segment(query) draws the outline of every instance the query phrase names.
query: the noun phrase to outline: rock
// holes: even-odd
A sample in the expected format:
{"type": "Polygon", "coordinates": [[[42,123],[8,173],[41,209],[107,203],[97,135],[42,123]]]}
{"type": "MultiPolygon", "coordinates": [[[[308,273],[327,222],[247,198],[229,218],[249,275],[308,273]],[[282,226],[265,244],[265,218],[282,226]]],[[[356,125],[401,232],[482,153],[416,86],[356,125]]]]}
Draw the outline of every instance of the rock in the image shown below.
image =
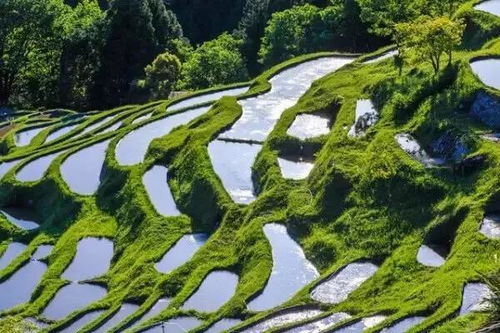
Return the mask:
{"type": "Polygon", "coordinates": [[[460,174],[463,176],[467,175],[475,171],[481,167],[483,167],[482,166],[486,160],[486,156],[484,155],[477,155],[462,160],[459,162],[454,163],[453,168],[454,173],[460,174]]]}
{"type": "Polygon", "coordinates": [[[457,161],[462,159],[466,155],[471,151],[466,144],[463,136],[455,134],[452,131],[448,130],[441,136],[430,145],[433,155],[437,156],[441,156],[448,160],[453,160],[457,161]]]}
{"type": "Polygon", "coordinates": [[[500,99],[492,96],[484,92],[480,92],[476,97],[474,102],[470,110],[470,114],[478,119],[487,125],[493,128],[500,129],[500,99]]]}

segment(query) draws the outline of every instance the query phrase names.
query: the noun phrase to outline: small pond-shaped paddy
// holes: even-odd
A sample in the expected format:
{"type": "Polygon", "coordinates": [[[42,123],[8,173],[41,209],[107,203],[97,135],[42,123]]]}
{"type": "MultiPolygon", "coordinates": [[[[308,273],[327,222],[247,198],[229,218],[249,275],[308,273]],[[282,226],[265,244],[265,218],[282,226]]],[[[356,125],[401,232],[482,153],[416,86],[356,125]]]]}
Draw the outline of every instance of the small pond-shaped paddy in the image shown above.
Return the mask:
{"type": "Polygon", "coordinates": [[[151,202],[158,213],[164,216],[178,216],[180,213],[177,207],[169,187],[167,180],[168,169],[165,167],[156,165],[144,174],[142,180],[151,202]]]}
{"type": "Polygon", "coordinates": [[[149,113],[145,115],[141,116],[140,116],[134,119],[131,123],[131,125],[134,125],[146,120],[150,118],[152,114],[152,112],[149,113]]]}
{"type": "Polygon", "coordinates": [[[59,156],[63,151],[58,152],[54,153],[40,157],[32,161],[25,165],[17,172],[16,177],[19,181],[24,182],[30,182],[39,181],[47,171],[53,160],[59,156]]]}
{"type": "Polygon", "coordinates": [[[170,303],[171,300],[167,298],[161,298],[143,315],[128,328],[130,328],[139,326],[141,324],[149,319],[154,317],[167,308],[170,303]]]}
{"type": "Polygon", "coordinates": [[[243,322],[239,319],[238,319],[225,318],[220,320],[214,324],[203,333],[220,333],[230,329],[231,328],[243,322]]]}
{"type": "Polygon", "coordinates": [[[22,208],[13,207],[4,208],[0,209],[0,215],[2,215],[11,223],[24,230],[32,230],[38,228],[39,224],[35,222],[36,218],[34,213],[30,210],[22,208]]]}
{"type": "Polygon", "coordinates": [[[46,264],[36,260],[32,260],[22,267],[10,277],[0,284],[0,311],[6,310],[23,303],[29,302],[32,294],[34,290],[40,281],[47,268],[46,264]]]}
{"type": "Polygon", "coordinates": [[[422,264],[426,266],[433,267],[438,267],[444,264],[445,262],[445,258],[444,258],[435,250],[431,247],[426,245],[422,245],[419,249],[417,255],[417,261],[422,264]]]}
{"type": "Polygon", "coordinates": [[[330,328],[340,323],[341,322],[351,318],[351,315],[341,312],[339,313],[335,313],[323,318],[309,323],[304,325],[300,326],[284,331],[284,332],[289,333],[318,333],[330,328]]]}
{"type": "Polygon", "coordinates": [[[34,253],[33,252],[32,259],[35,260],[40,260],[44,259],[49,256],[49,255],[54,247],[53,245],[40,245],[34,253]]]}
{"type": "Polygon", "coordinates": [[[48,319],[55,320],[60,320],[64,318],[74,311],[81,309],[102,298],[106,295],[106,289],[99,286],[88,284],[72,283],[63,287],[57,292],[55,296],[44,310],[42,315],[48,319]]]}
{"type": "Polygon", "coordinates": [[[259,144],[254,144],[233,142],[229,142],[220,140],[214,140],[209,144],[208,149],[211,160],[214,170],[221,180],[224,187],[234,201],[241,204],[248,204],[255,200],[254,186],[252,178],[252,167],[256,157],[262,146],[259,144]]]}
{"type": "Polygon", "coordinates": [[[236,96],[240,95],[244,93],[248,90],[248,86],[243,87],[227,89],[220,91],[201,95],[185,99],[181,101],[168,106],[167,111],[174,111],[193,106],[218,100],[224,96],[236,96]]]}
{"type": "Polygon", "coordinates": [[[158,271],[164,273],[168,273],[174,270],[189,260],[199,248],[205,244],[208,238],[207,234],[198,233],[200,234],[192,234],[183,236],[176,244],[169,249],[163,257],[155,266],[158,271]]]}
{"type": "Polygon", "coordinates": [[[500,237],[500,215],[496,214],[492,214],[484,217],[480,230],[481,233],[487,237],[493,239],[499,239],[500,237]]]}
{"type": "Polygon", "coordinates": [[[384,321],[387,318],[384,316],[374,316],[370,317],[364,318],[363,319],[359,321],[334,331],[334,333],[361,333],[368,329],[377,325],[384,321]]]}
{"type": "Polygon", "coordinates": [[[143,162],[149,146],[152,140],[169,134],[175,127],[186,124],[206,112],[211,107],[202,107],[191,110],[166,117],[140,127],[132,131],[120,140],[116,148],[116,160],[122,165],[134,165],[143,162]]]}
{"type": "Polygon", "coordinates": [[[435,166],[443,165],[445,161],[439,158],[431,158],[414,138],[408,134],[399,134],[395,137],[397,142],[403,150],[413,157],[416,160],[423,164],[427,168],[435,166]]]}
{"type": "Polygon", "coordinates": [[[462,304],[460,310],[460,315],[464,315],[472,312],[483,311],[487,308],[489,304],[488,299],[494,295],[491,290],[486,284],[480,283],[467,283],[463,290],[462,304]]]}
{"type": "Polygon", "coordinates": [[[9,265],[11,261],[24,251],[27,247],[26,245],[18,242],[13,242],[9,244],[7,248],[0,257],[0,270],[1,270],[9,265]]]}
{"type": "Polygon", "coordinates": [[[355,113],[355,121],[350,130],[348,134],[349,136],[354,137],[363,135],[369,127],[373,126],[377,121],[379,117],[378,111],[375,108],[371,100],[366,99],[362,99],[357,101],[355,113]]]}
{"type": "Polygon", "coordinates": [[[65,328],[64,328],[55,332],[68,333],[73,333],[78,332],[78,331],[105,312],[102,310],[97,311],[93,311],[88,313],[84,315],[80,318],[75,321],[65,328]]]}
{"type": "Polygon", "coordinates": [[[57,129],[50,133],[47,137],[45,141],[47,143],[48,143],[57,139],[65,135],[75,129],[81,124],[79,123],[74,123],[76,124],[71,124],[57,129]]]}
{"type": "Polygon", "coordinates": [[[90,132],[104,125],[110,121],[117,115],[115,114],[104,117],[89,126],[88,126],[81,132],[77,135],[77,137],[81,137],[90,132]]]}
{"type": "Polygon", "coordinates": [[[470,64],[472,70],[479,78],[484,84],[496,89],[500,89],[500,58],[496,59],[485,59],[472,61],[470,64]]]}
{"type": "Polygon", "coordinates": [[[404,319],[400,321],[388,328],[383,329],[380,333],[399,333],[408,331],[408,330],[424,321],[427,317],[417,316],[412,316],[414,317],[409,317],[404,319]]]}
{"type": "Polygon", "coordinates": [[[95,331],[93,332],[96,333],[105,333],[116,326],[124,319],[136,311],[139,307],[138,305],[130,303],[124,303],[117,312],[95,331]]]}
{"type": "Polygon", "coordinates": [[[310,87],[313,82],[331,72],[335,71],[341,67],[353,61],[355,58],[339,57],[325,57],[304,62],[281,72],[273,77],[270,81],[272,87],[269,92],[253,97],[238,101],[243,109],[243,114],[233,125],[230,129],[220,135],[221,138],[260,141],[264,141],[272,130],[283,112],[288,108],[296,104],[298,100],[310,87]]]}
{"type": "Polygon", "coordinates": [[[287,300],[309,283],[320,276],[313,264],[308,261],[302,249],[288,234],[285,226],[273,223],[264,225],[264,232],[271,246],[272,250],[273,265],[271,274],[266,286],[261,294],[248,303],[248,308],[252,311],[261,311],[273,308],[281,304],[287,300]]]}
{"type": "Polygon", "coordinates": [[[62,276],[65,279],[72,281],[81,281],[90,279],[104,274],[108,271],[113,254],[113,242],[104,238],[97,238],[89,237],[79,241],[76,254],[71,263],[64,272],[62,276]]]}
{"type": "Polygon", "coordinates": [[[194,317],[178,317],[169,320],[159,325],[154,326],[141,332],[146,333],[184,333],[188,332],[202,324],[202,321],[194,317]]]}
{"type": "Polygon", "coordinates": [[[228,301],[231,299],[235,292],[238,284],[239,278],[237,274],[225,271],[214,271],[209,273],[199,287],[183,305],[183,310],[196,310],[200,312],[212,312],[217,310],[228,301]]]}
{"type": "Polygon", "coordinates": [[[298,114],[294,121],[287,131],[287,134],[291,136],[296,137],[302,140],[328,134],[330,132],[331,122],[331,115],[324,113],[317,113],[313,114],[298,114]]]}
{"type": "Polygon", "coordinates": [[[278,163],[280,167],[283,178],[289,179],[300,180],[307,178],[314,166],[314,163],[311,161],[305,160],[299,157],[293,156],[289,156],[285,157],[278,157],[278,163]]]}
{"type": "Polygon", "coordinates": [[[4,162],[0,162],[0,181],[12,168],[20,161],[18,160],[14,160],[12,161],[4,162]]]}
{"type": "Polygon", "coordinates": [[[480,10],[498,16],[500,16],[500,0],[489,0],[480,3],[473,7],[477,10],[480,10]]]}
{"type": "Polygon", "coordinates": [[[109,140],[107,141],[103,141],[84,148],[70,155],[61,165],[61,176],[73,192],[82,195],[93,195],[97,190],[100,184],[101,174],[105,157],[106,150],[109,144],[109,140]]]}
{"type": "Polygon", "coordinates": [[[290,324],[303,321],[309,319],[319,316],[323,312],[319,310],[306,309],[304,310],[297,310],[291,309],[276,315],[272,315],[260,322],[241,331],[241,333],[260,333],[290,324]]]}
{"type": "Polygon", "coordinates": [[[351,293],[358,288],[367,280],[375,274],[378,269],[377,265],[367,262],[351,263],[345,267],[339,272],[337,272],[320,284],[312,291],[311,296],[314,300],[324,303],[333,304],[339,303],[347,299],[350,293],[351,293]]]}
{"type": "Polygon", "coordinates": [[[15,142],[16,146],[20,147],[29,145],[35,136],[41,132],[47,127],[36,127],[38,128],[34,128],[20,131],[20,132],[15,133],[15,142]]]}

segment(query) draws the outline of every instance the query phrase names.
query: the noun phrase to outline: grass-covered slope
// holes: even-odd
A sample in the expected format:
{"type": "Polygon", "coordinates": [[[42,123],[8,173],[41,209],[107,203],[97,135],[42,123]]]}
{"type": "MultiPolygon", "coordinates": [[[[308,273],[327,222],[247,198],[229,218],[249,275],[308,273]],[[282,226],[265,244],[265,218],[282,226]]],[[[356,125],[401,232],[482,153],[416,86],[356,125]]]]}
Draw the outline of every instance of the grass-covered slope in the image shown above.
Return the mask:
{"type": "MultiPolygon", "coordinates": [[[[75,139],[74,132],[47,144],[43,144],[50,130],[42,130],[27,147],[15,147],[14,132],[34,125],[33,120],[60,126],[62,114],[48,119],[28,112],[0,133],[1,162],[23,159],[0,181],[0,206],[21,206],[33,209],[42,225],[37,231],[22,231],[0,217],[0,254],[12,240],[28,244],[28,248],[0,273],[0,280],[5,280],[26,263],[39,244],[56,245],[47,262],[49,267],[28,303],[7,311],[4,315],[18,317],[38,317],[65,282],[60,276],[73,258],[79,240],[90,235],[113,239],[115,251],[110,272],[92,282],[106,286],[108,293],[105,298],[49,327],[47,331],[56,331],[93,309],[105,309],[104,313],[82,331],[90,332],[118,310],[123,301],[138,303],[140,310],[122,322],[121,328],[131,323],[162,297],[172,297],[169,307],[156,318],[164,320],[181,315],[194,315],[204,322],[195,332],[201,332],[219,319],[229,317],[247,320],[241,327],[279,309],[257,314],[247,311],[246,304],[264,289],[273,265],[270,246],[262,230],[263,225],[271,222],[284,224],[322,275],[279,308],[303,305],[317,306],[328,312],[346,311],[354,316],[351,320],[384,313],[389,319],[368,330],[372,333],[410,315],[424,315],[428,318],[410,332],[470,332],[483,326],[488,320],[488,313],[473,313],[457,318],[464,284],[499,272],[500,241],[487,238],[478,232],[484,213],[499,195],[500,146],[479,136],[491,130],[469,115],[470,106],[480,91],[500,98],[500,92],[484,86],[471,70],[469,61],[478,57],[500,56],[500,39],[493,39],[470,50],[457,51],[452,66],[435,76],[430,65],[409,61],[401,77],[391,59],[373,64],[364,64],[361,59],[315,82],[297,104],[285,111],[257,157],[253,170],[258,199],[248,206],[234,204],[211,165],[207,144],[241,117],[242,110],[234,97],[223,97],[204,115],[152,142],[144,163],[130,167],[120,166],[115,157],[115,148],[126,133],[144,124],[131,124],[135,118],[154,112],[148,123],[169,116],[168,105],[173,101],[161,101],[141,106],[129,106],[89,116],[75,131],[79,131],[112,113],[125,124],[119,129],[108,134],[99,130],[75,139]],[[469,155],[485,155],[485,164],[463,176],[447,167],[426,168],[399,147],[393,136],[402,132],[411,134],[426,147],[446,132],[459,133],[470,146],[469,155]],[[73,152],[107,139],[112,140],[107,152],[101,185],[95,196],[78,196],[71,192],[60,173],[61,163],[73,152]],[[357,260],[369,260],[381,266],[376,274],[340,304],[331,306],[316,304],[309,296],[311,290],[325,278],[342,267],[357,260]],[[229,270],[240,276],[235,296],[214,314],[179,309],[210,272],[219,269],[229,270]],[[169,184],[182,216],[164,218],[155,211],[142,184],[142,174],[158,163],[169,168],[169,184]],[[160,274],[153,266],[181,236],[193,232],[210,232],[209,241],[184,265],[168,274],[160,274]],[[331,134],[302,142],[285,134],[298,113],[330,112],[334,119],[331,134]],[[315,153],[315,168],[305,181],[284,180],[276,156],[301,151],[315,153]],[[416,261],[416,254],[425,239],[447,237],[452,248],[445,264],[438,268],[425,267],[416,261]],[[354,120],[356,101],[370,97],[380,112],[380,119],[363,137],[353,138],[346,135],[354,120]],[[51,152],[63,150],[40,182],[20,183],[14,176],[24,163],[51,152]]],[[[278,72],[299,62],[331,54],[317,54],[299,58],[277,66],[254,80],[246,96],[261,94],[270,89],[269,79],[278,72]]],[[[468,11],[462,15],[469,15],[484,28],[500,26],[499,19],[468,11]]]]}

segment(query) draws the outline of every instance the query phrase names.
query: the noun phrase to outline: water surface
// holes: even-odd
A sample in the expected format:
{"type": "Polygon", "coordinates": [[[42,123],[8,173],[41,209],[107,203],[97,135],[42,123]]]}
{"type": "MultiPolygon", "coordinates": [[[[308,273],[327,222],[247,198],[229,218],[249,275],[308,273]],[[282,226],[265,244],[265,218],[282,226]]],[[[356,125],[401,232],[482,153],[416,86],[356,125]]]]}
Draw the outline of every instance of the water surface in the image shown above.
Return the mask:
{"type": "Polygon", "coordinates": [[[141,116],[140,116],[134,119],[131,123],[131,125],[134,125],[146,120],[150,118],[153,113],[154,112],[151,112],[145,115],[141,116]]]}
{"type": "Polygon", "coordinates": [[[106,151],[110,141],[109,140],[97,143],[78,151],[69,156],[61,165],[61,176],[73,192],[82,195],[93,195],[97,190],[100,184],[100,180],[106,151]]]}
{"type": "Polygon", "coordinates": [[[166,117],[140,127],[132,131],[120,140],[116,148],[116,160],[122,165],[134,165],[143,162],[149,146],[152,140],[169,134],[171,130],[178,126],[186,124],[206,112],[211,107],[202,107],[191,110],[166,117]]]}
{"type": "Polygon", "coordinates": [[[460,310],[460,315],[464,315],[473,312],[482,311],[487,309],[489,303],[488,299],[494,295],[491,290],[486,284],[480,283],[467,283],[464,288],[463,292],[462,303],[460,310]]]}
{"type": "Polygon", "coordinates": [[[127,328],[131,329],[132,327],[136,327],[138,326],[149,319],[154,317],[167,308],[170,303],[171,300],[167,298],[161,298],[143,315],[135,322],[130,326],[127,328]]]}
{"type": "Polygon", "coordinates": [[[35,260],[41,260],[46,258],[50,254],[54,247],[53,245],[40,245],[32,256],[32,259],[35,260]]]}
{"type": "Polygon", "coordinates": [[[96,333],[105,333],[112,328],[116,326],[124,319],[136,311],[139,307],[138,305],[130,303],[124,303],[116,313],[95,331],[93,332],[96,333]]]}
{"type": "Polygon", "coordinates": [[[144,174],[142,180],[150,200],[157,212],[164,216],[178,216],[180,213],[177,207],[167,181],[167,177],[168,169],[163,166],[156,165],[144,174]]]}
{"type": "Polygon", "coordinates": [[[283,332],[290,333],[318,333],[330,328],[334,326],[347,319],[351,318],[351,315],[341,312],[339,313],[335,313],[333,314],[313,322],[300,326],[285,331],[283,332]]]}
{"type": "Polygon", "coordinates": [[[15,133],[14,137],[15,139],[15,144],[19,147],[25,146],[30,144],[33,138],[46,128],[45,126],[43,127],[39,127],[20,131],[20,132],[15,133]]]}
{"type": "Polygon", "coordinates": [[[345,267],[339,272],[334,273],[332,276],[320,284],[312,291],[311,296],[314,300],[324,303],[335,304],[339,303],[347,299],[350,293],[351,293],[358,288],[367,280],[375,274],[379,267],[369,262],[359,262],[350,264],[345,267]]]}
{"type": "Polygon", "coordinates": [[[170,248],[159,262],[155,266],[158,271],[164,273],[168,273],[174,270],[189,260],[199,248],[205,244],[208,238],[207,234],[198,233],[200,234],[194,234],[186,235],[179,239],[175,245],[170,248]]]}
{"type": "Polygon", "coordinates": [[[217,322],[204,332],[205,333],[220,333],[226,331],[242,322],[240,319],[225,318],[223,319],[222,319],[217,322]]]}
{"type": "Polygon", "coordinates": [[[272,130],[283,112],[288,108],[296,104],[298,100],[309,88],[314,81],[328,74],[353,61],[355,58],[337,57],[326,57],[308,61],[291,68],[287,69],[276,75],[270,81],[272,87],[270,91],[255,97],[240,100],[239,103],[243,109],[243,114],[229,130],[221,134],[220,137],[227,138],[245,140],[264,141],[272,130]]]}
{"type": "Polygon", "coordinates": [[[364,318],[357,322],[353,324],[346,326],[334,331],[334,333],[361,333],[368,329],[377,325],[385,320],[387,318],[384,316],[374,316],[370,317],[364,318]]]}
{"type": "Polygon", "coordinates": [[[315,267],[306,258],[302,249],[288,234],[285,226],[273,223],[264,225],[264,232],[271,246],[272,250],[273,265],[271,275],[263,292],[248,304],[248,308],[252,311],[261,311],[273,308],[285,302],[306,285],[320,276],[315,267]]]}
{"type": "Polygon", "coordinates": [[[422,245],[419,249],[417,255],[417,261],[422,264],[426,266],[433,267],[438,267],[444,264],[445,260],[440,254],[430,247],[426,245],[422,245]]]}
{"type": "Polygon", "coordinates": [[[248,90],[248,86],[244,86],[246,87],[234,88],[226,89],[221,91],[209,93],[185,99],[181,101],[168,106],[167,111],[174,111],[193,106],[218,100],[224,96],[237,96],[244,93],[248,90]]]}
{"type": "Polygon", "coordinates": [[[294,121],[287,131],[290,136],[296,137],[302,140],[319,136],[328,134],[330,132],[331,122],[331,115],[324,113],[318,113],[314,114],[298,114],[294,121]]]}
{"type": "Polygon", "coordinates": [[[99,286],[87,284],[72,283],[61,288],[43,311],[43,316],[52,320],[60,320],[64,318],[74,311],[81,309],[102,298],[106,295],[106,289],[99,286]]]}
{"type": "Polygon", "coordinates": [[[421,163],[426,167],[430,167],[442,165],[445,161],[443,159],[435,158],[431,158],[414,138],[408,134],[399,134],[395,137],[397,142],[403,150],[413,157],[413,158],[421,163]]]}
{"type": "Polygon", "coordinates": [[[57,139],[61,137],[75,129],[81,124],[79,123],[75,123],[60,128],[53,131],[48,135],[45,142],[48,143],[57,139]]]}
{"type": "Polygon", "coordinates": [[[20,160],[14,160],[12,161],[4,162],[0,162],[0,181],[11,169],[11,168],[15,166],[19,161],[20,160]]]}
{"type": "Polygon", "coordinates": [[[349,136],[354,137],[363,135],[366,130],[377,122],[379,117],[378,111],[375,108],[371,100],[367,99],[362,99],[357,101],[355,113],[355,121],[353,125],[348,133],[349,136]]]}
{"type": "Polygon", "coordinates": [[[67,327],[61,330],[57,330],[57,332],[66,333],[74,333],[76,332],[104,313],[103,309],[97,311],[93,311],[86,314],[72,323],[67,327]]]}
{"type": "Polygon", "coordinates": [[[500,238],[500,215],[496,215],[492,214],[484,217],[481,227],[480,232],[487,237],[492,239],[496,239],[500,238]]]}
{"type": "Polygon", "coordinates": [[[500,89],[500,59],[484,59],[482,60],[477,60],[470,63],[472,70],[480,79],[484,84],[496,89],[500,89]]]}
{"type": "Polygon", "coordinates": [[[117,115],[118,114],[114,114],[105,117],[88,126],[81,132],[76,136],[79,137],[80,137],[102,126],[107,123],[117,115]]]}
{"type": "Polygon", "coordinates": [[[409,317],[402,320],[398,322],[392,326],[388,328],[383,329],[380,333],[399,333],[408,331],[408,330],[424,321],[426,317],[419,316],[415,316],[413,317],[409,317]]]}
{"type": "Polygon", "coordinates": [[[485,1],[479,4],[474,7],[477,11],[478,10],[484,11],[497,16],[500,16],[500,1],[498,0],[488,0],[490,1],[485,1]]]}
{"type": "Polygon", "coordinates": [[[281,313],[276,315],[272,315],[266,319],[252,326],[241,331],[241,333],[260,333],[290,324],[303,321],[309,319],[313,318],[320,315],[323,312],[319,310],[313,310],[309,309],[303,310],[294,310],[292,309],[281,313]]]}
{"type": "Polygon", "coordinates": [[[224,187],[234,201],[241,204],[248,204],[255,200],[254,186],[252,178],[252,167],[256,157],[262,146],[259,144],[239,143],[235,142],[228,142],[220,140],[214,140],[209,144],[208,149],[211,160],[214,170],[221,180],[224,187]]]}
{"type": "Polygon", "coordinates": [[[39,181],[44,175],[55,158],[57,158],[64,151],[60,151],[55,153],[49,154],[38,158],[32,161],[25,165],[17,172],[16,177],[19,181],[24,182],[30,182],[39,181]]]}
{"type": "Polygon", "coordinates": [[[192,309],[201,312],[212,312],[217,310],[233,297],[237,287],[239,278],[236,274],[226,271],[214,271],[209,273],[198,288],[183,305],[183,309],[188,310],[192,309]]]}
{"type": "Polygon", "coordinates": [[[305,160],[299,157],[293,156],[289,156],[285,157],[279,157],[278,161],[281,171],[283,178],[289,179],[300,180],[307,178],[314,166],[314,163],[311,161],[305,160]]]}
{"type": "Polygon", "coordinates": [[[18,242],[13,242],[9,244],[7,248],[0,257],[0,270],[1,270],[9,265],[11,261],[23,252],[27,247],[26,245],[18,242]]]}
{"type": "Polygon", "coordinates": [[[24,230],[32,230],[38,228],[39,224],[34,220],[36,220],[35,215],[32,211],[27,209],[14,207],[10,207],[8,208],[4,208],[0,209],[0,214],[4,216],[9,222],[24,230]]]}
{"type": "Polygon", "coordinates": [[[202,321],[194,317],[176,317],[178,318],[171,319],[163,323],[163,324],[155,326],[140,332],[149,333],[185,333],[201,325],[202,321]],[[164,329],[161,329],[163,325],[164,329]]]}
{"type": "Polygon", "coordinates": [[[66,269],[62,275],[63,278],[72,281],[81,281],[86,280],[100,276],[104,274],[109,270],[110,264],[113,254],[113,242],[104,238],[99,238],[89,237],[79,241],[76,254],[71,263],[66,269]]]}
{"type": "Polygon", "coordinates": [[[387,52],[386,52],[379,56],[378,56],[363,62],[366,64],[370,64],[378,62],[386,59],[391,58],[397,55],[399,51],[395,50],[391,50],[387,52]]]}

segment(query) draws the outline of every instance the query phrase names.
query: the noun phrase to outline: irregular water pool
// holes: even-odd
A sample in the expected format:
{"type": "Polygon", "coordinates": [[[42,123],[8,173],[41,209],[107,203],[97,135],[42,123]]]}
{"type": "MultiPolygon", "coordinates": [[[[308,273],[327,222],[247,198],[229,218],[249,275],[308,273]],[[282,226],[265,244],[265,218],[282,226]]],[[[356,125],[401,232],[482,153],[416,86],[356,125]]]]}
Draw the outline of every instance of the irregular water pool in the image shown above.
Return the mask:
{"type": "Polygon", "coordinates": [[[174,270],[189,260],[199,248],[205,244],[208,239],[208,235],[206,234],[199,233],[197,234],[185,235],[177,241],[175,245],[170,248],[163,257],[155,266],[158,271],[164,273],[168,273],[174,270]]]}

